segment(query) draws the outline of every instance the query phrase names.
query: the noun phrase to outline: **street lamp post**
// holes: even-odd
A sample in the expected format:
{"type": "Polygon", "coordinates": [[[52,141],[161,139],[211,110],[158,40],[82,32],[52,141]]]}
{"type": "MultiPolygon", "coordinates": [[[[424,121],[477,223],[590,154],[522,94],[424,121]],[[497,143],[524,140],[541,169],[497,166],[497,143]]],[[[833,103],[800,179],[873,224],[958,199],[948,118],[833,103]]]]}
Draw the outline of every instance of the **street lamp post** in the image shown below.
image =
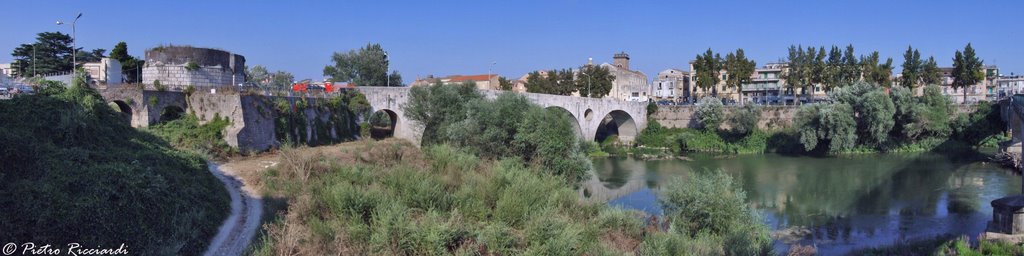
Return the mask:
{"type": "MultiPolygon", "coordinates": [[[[77,21],[82,15],[82,13],[79,13],[76,17],[71,24],[73,32],[72,37],[73,50],[72,59],[72,78],[73,80],[76,75],[76,67],[77,63],[76,58],[77,53],[76,40],[76,26],[77,21]]],[[[62,25],[65,24],[61,21],[57,21],[57,25],[62,25]]]]}
{"type": "Polygon", "coordinates": [[[388,57],[388,52],[386,51],[384,51],[384,56],[383,60],[385,61],[385,65],[386,69],[385,74],[386,83],[387,87],[390,87],[390,78],[388,73],[389,73],[388,57]]]}
{"type": "MultiPolygon", "coordinates": [[[[496,64],[496,61],[492,61],[491,65],[489,66],[488,67],[487,79],[489,84],[488,87],[493,88],[494,88],[494,86],[490,84],[492,71],[493,66],[496,64]]],[[[499,85],[499,90],[500,88],[500,83],[499,85]]]]}
{"type": "Polygon", "coordinates": [[[586,97],[591,97],[591,75],[587,73],[586,72],[581,70],[580,74],[587,76],[588,80],[588,84],[587,82],[588,87],[588,91],[586,97]]]}

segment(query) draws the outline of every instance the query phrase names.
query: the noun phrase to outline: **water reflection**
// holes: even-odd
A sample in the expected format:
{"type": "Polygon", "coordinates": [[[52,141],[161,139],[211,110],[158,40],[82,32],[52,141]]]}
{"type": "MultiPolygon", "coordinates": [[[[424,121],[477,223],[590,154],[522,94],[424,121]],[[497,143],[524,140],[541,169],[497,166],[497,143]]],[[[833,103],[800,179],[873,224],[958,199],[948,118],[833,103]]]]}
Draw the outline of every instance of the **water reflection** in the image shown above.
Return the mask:
{"type": "MultiPolygon", "coordinates": [[[[747,192],[748,201],[763,214],[766,222],[775,230],[799,229],[803,231],[789,243],[818,244],[819,252],[827,255],[843,253],[856,248],[889,244],[897,240],[919,239],[945,234],[974,236],[983,231],[991,215],[990,201],[1014,193],[1020,188],[1020,179],[998,166],[979,162],[977,158],[953,158],[936,155],[869,155],[833,158],[793,157],[774,155],[726,156],[701,155],[691,156],[691,160],[642,161],[628,158],[594,159],[595,174],[588,186],[592,197],[615,205],[643,210],[653,214],[661,214],[656,191],[670,180],[677,177],[685,178],[694,171],[721,169],[733,176],[747,192]]],[[[785,250],[789,246],[780,242],[776,249],[785,250]]]]}

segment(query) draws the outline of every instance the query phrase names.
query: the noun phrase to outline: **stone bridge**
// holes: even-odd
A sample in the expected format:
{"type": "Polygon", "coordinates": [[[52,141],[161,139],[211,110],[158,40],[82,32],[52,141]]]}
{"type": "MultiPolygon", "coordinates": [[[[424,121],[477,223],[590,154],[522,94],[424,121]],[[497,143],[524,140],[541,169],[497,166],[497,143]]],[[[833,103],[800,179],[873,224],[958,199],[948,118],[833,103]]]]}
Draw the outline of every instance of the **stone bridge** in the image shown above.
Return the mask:
{"type": "MultiPolygon", "coordinates": [[[[155,91],[126,86],[106,88],[99,90],[104,99],[113,107],[121,112],[125,120],[134,127],[146,127],[166,119],[171,115],[193,113],[204,123],[216,116],[227,118],[232,122],[224,132],[225,142],[244,151],[263,151],[277,144],[271,102],[278,97],[293,101],[301,98],[296,96],[268,96],[233,93],[218,93],[198,91],[187,97],[184,93],[177,91],[155,91]]],[[[624,142],[632,142],[647,125],[646,103],[530,93],[522,93],[529,101],[549,109],[556,109],[567,113],[578,136],[591,142],[605,134],[615,134],[624,142]]],[[[409,98],[410,87],[357,87],[367,98],[373,111],[387,113],[393,122],[393,137],[405,139],[417,145],[421,142],[423,128],[406,117],[404,110],[409,98]]],[[[318,117],[323,122],[325,114],[314,110],[307,110],[305,114],[311,127],[318,117]]],[[[486,98],[495,98],[504,91],[482,90],[486,98]]],[[[307,137],[312,137],[315,132],[309,128],[307,137]]]]}
{"type": "Polygon", "coordinates": [[[1006,149],[1009,152],[1018,154],[1022,153],[1021,143],[1024,136],[1024,130],[1021,129],[1024,127],[1024,95],[1016,95],[999,101],[1000,113],[1002,118],[1011,134],[1012,142],[1006,149]]]}
{"type": "MultiPolygon", "coordinates": [[[[647,125],[646,102],[634,102],[608,99],[590,98],[532,93],[520,93],[532,102],[548,109],[556,109],[569,114],[574,130],[579,137],[589,141],[594,141],[602,133],[618,134],[619,140],[625,142],[632,142],[647,125]]],[[[394,137],[406,139],[418,145],[421,140],[423,128],[416,124],[412,124],[405,115],[403,108],[408,103],[409,87],[357,87],[367,98],[373,110],[386,112],[394,123],[394,137]]],[[[493,99],[505,91],[481,90],[485,97],[493,99]]]]}

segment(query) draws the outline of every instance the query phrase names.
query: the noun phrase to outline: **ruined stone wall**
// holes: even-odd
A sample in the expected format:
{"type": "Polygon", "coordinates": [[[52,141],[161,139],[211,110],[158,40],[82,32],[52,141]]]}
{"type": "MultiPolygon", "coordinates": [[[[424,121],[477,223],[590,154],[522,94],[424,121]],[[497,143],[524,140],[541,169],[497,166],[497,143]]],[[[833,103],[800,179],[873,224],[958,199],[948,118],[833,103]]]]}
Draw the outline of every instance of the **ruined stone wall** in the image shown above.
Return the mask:
{"type": "Polygon", "coordinates": [[[300,134],[295,139],[297,143],[312,145],[320,145],[338,142],[348,139],[346,133],[358,132],[357,127],[343,126],[349,123],[339,124],[337,119],[332,120],[332,116],[339,115],[343,116],[347,114],[329,108],[322,99],[309,98],[268,96],[254,95],[241,95],[234,93],[213,94],[206,92],[198,92],[189,97],[189,110],[199,118],[201,123],[205,123],[218,116],[229,119],[230,125],[224,130],[224,139],[230,146],[238,148],[242,151],[261,151],[279,146],[279,132],[286,132],[300,134]],[[279,118],[289,114],[294,114],[301,117],[299,123],[293,123],[280,127],[279,118]],[[278,111],[276,104],[280,101],[286,102],[288,106],[285,112],[278,111]],[[294,107],[298,105],[305,107],[294,107]]]}

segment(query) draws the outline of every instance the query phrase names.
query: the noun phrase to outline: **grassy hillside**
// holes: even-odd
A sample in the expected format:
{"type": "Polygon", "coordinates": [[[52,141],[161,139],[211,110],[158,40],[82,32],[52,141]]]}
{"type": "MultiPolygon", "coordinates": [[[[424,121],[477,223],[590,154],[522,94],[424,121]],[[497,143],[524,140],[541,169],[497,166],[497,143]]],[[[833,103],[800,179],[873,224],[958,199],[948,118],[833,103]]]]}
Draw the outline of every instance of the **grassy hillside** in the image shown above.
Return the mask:
{"type": "Polygon", "coordinates": [[[194,154],[175,150],[165,142],[149,134],[133,129],[105,103],[95,91],[81,86],[56,86],[40,91],[39,95],[20,96],[10,100],[0,100],[0,213],[0,241],[23,243],[50,244],[64,248],[65,244],[75,242],[87,247],[116,248],[124,243],[132,255],[194,255],[202,252],[229,211],[228,196],[222,184],[208,172],[205,160],[194,154]]]}

